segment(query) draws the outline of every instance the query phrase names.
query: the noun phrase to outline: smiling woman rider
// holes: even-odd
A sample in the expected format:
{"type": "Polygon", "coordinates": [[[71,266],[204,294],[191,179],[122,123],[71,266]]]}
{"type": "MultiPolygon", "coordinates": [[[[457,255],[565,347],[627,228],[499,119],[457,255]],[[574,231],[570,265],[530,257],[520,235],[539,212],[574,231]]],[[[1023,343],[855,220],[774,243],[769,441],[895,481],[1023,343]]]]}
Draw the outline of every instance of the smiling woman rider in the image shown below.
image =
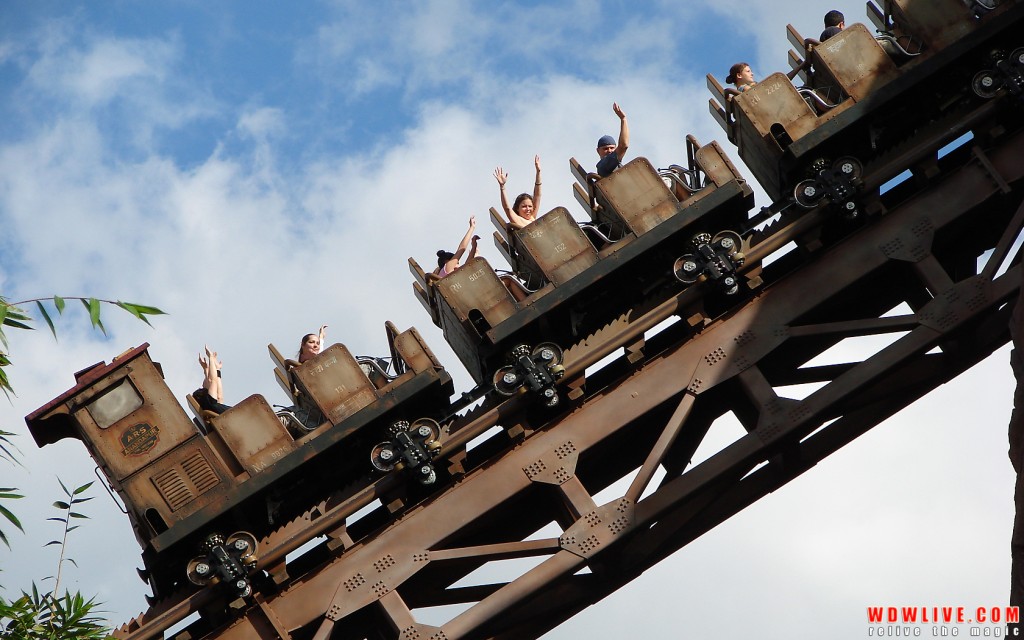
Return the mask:
{"type": "Polygon", "coordinates": [[[510,226],[516,229],[521,229],[536,219],[537,212],[540,208],[541,188],[541,169],[539,155],[536,155],[534,160],[535,164],[535,182],[533,194],[523,193],[516,197],[513,206],[509,207],[505,188],[508,174],[499,166],[495,170],[493,174],[499,185],[501,202],[504,211],[509,220],[510,226]]]}
{"type": "Polygon", "coordinates": [[[297,356],[299,363],[303,363],[313,357],[319,354],[324,344],[327,325],[321,325],[318,335],[312,333],[304,335],[300,343],[300,349],[297,356]]]}

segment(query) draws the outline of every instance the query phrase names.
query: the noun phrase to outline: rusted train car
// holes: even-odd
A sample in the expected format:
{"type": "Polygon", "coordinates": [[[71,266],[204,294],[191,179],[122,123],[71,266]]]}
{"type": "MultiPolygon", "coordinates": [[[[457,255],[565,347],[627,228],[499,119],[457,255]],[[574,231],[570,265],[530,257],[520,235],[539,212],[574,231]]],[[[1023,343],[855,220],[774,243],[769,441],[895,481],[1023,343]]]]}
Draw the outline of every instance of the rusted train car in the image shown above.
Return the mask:
{"type": "Polygon", "coordinates": [[[368,472],[367,455],[388,450],[386,469],[405,462],[424,481],[433,473],[430,461],[438,431],[437,419],[446,414],[453,389],[451,379],[414,328],[400,333],[388,322],[388,334],[396,375],[372,378],[342,344],[335,344],[290,372],[289,380],[299,402],[308,404],[322,420],[297,427],[292,414],[276,412],[261,395],[252,395],[220,414],[205,413],[191,420],[165,383],[160,365],[151,360],[147,343],[77,373],[75,386],[25,418],[36,443],[41,447],[67,437],[81,440],[122,502],[143,552],[145,574],[157,598],[166,595],[187,579],[198,585],[222,581],[239,596],[250,590],[248,571],[257,560],[259,538],[323,499],[327,489],[354,481],[368,472]]]}
{"type": "MultiPolygon", "coordinates": [[[[200,414],[192,421],[172,395],[145,344],[76,374],[76,386],[25,418],[40,447],[66,437],[81,439],[123,502],[139,543],[154,596],[165,596],[184,583],[225,583],[240,596],[250,588],[249,573],[265,534],[323,499],[325,487],[356,481],[367,469],[367,456],[378,470],[409,469],[420,482],[430,481],[440,418],[453,412],[451,379],[415,330],[399,333],[388,323],[388,339],[396,369],[393,376],[336,344],[305,364],[289,363],[272,348],[278,381],[307,413],[321,417],[312,424],[277,414],[261,396],[251,396],[217,417],[200,414]]],[[[813,231],[782,225],[754,232],[764,215],[753,215],[753,190],[717,143],[702,145],[690,137],[684,164],[661,170],[639,157],[600,181],[571,160],[575,195],[590,220],[582,225],[560,206],[521,230],[510,230],[494,213],[495,242],[513,271],[502,275],[481,257],[440,279],[409,260],[415,294],[482,391],[508,396],[530,389],[549,407],[560,402],[559,376],[623,347],[609,336],[633,335],[667,313],[655,312],[666,304],[694,331],[762,285],[760,259],[791,239],[808,247],[813,231]]],[[[901,147],[905,132],[931,127],[951,140],[983,120],[992,128],[1019,116],[1024,62],[1024,3],[1008,0],[981,11],[958,0],[896,0],[869,6],[874,19],[907,54],[898,60],[862,25],[854,25],[822,45],[788,31],[802,54],[790,54],[792,65],[808,68],[803,92],[782,73],[770,75],[744,94],[730,95],[710,76],[711,109],[747,165],[778,207],[820,210],[837,207],[849,217],[871,218],[881,183],[909,164],[927,173],[935,154],[901,147]]],[[[571,377],[563,383],[571,400],[580,388],[571,377]]],[[[626,351],[642,348],[642,330],[626,351]]]]}
{"type": "Polygon", "coordinates": [[[427,273],[410,257],[414,291],[468,371],[480,385],[491,386],[506,396],[525,388],[540,393],[548,405],[558,404],[558,394],[552,389],[558,370],[573,363],[561,361],[565,350],[615,323],[616,319],[671,296],[697,280],[710,280],[708,291],[732,295],[757,285],[756,271],[745,272],[740,230],[744,230],[753,201],[752,190],[716,142],[703,147],[690,137],[687,165],[658,172],[646,158],[637,158],[600,181],[580,168],[575,161],[570,162],[577,179],[576,194],[591,218],[583,227],[561,206],[519,230],[508,229],[492,210],[492,219],[496,227],[495,242],[512,267],[513,274],[499,275],[484,258],[477,258],[443,279],[427,273]]]}
{"type": "MultiPolygon", "coordinates": [[[[803,37],[790,26],[787,31],[795,50],[789,53],[790,65],[804,83],[799,87],[782,72],[772,73],[743,93],[723,88],[711,74],[706,78],[713,96],[708,106],[745,163],[774,202],[791,201],[808,210],[824,204],[837,208],[850,219],[873,210],[880,181],[862,179],[864,174],[893,177],[887,166],[903,168],[913,163],[915,151],[904,144],[917,132],[940,131],[951,142],[986,118],[997,128],[1006,119],[1019,119],[1019,111],[1007,101],[990,100],[1005,93],[1020,99],[1024,64],[1024,4],[1014,0],[966,3],[961,0],[885,0],[881,7],[869,1],[867,13],[880,35],[874,35],[865,24],[853,24],[823,43],[803,37]]],[[[928,164],[920,164],[914,171],[930,171],[928,164]]]]}

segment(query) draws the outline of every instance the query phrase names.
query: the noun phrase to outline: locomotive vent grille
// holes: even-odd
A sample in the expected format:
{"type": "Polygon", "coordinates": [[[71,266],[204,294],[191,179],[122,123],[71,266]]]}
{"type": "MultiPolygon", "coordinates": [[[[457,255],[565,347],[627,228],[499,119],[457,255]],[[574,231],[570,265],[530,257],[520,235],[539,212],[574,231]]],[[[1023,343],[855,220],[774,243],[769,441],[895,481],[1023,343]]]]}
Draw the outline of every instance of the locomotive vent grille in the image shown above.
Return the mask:
{"type": "Polygon", "coordinates": [[[152,480],[156,487],[171,509],[175,511],[184,506],[219,483],[217,475],[200,451],[196,452],[168,469],[154,476],[152,480]]]}

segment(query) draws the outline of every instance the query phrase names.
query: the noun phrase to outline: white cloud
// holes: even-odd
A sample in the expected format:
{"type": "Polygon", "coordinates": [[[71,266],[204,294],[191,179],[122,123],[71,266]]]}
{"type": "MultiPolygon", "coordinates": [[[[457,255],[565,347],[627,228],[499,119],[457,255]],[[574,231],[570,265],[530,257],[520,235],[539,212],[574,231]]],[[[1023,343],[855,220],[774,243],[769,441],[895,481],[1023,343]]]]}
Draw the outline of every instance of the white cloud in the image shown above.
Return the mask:
{"type": "MultiPolygon", "coordinates": [[[[65,96],[87,107],[99,106],[127,95],[145,85],[162,82],[178,53],[176,44],[169,40],[122,38],[98,39],[86,38],[85,43],[69,47],[77,38],[61,29],[48,30],[46,37],[39,43],[43,53],[31,66],[26,78],[39,90],[65,96]]],[[[62,27],[69,30],[73,28],[69,22],[62,27]]]]}

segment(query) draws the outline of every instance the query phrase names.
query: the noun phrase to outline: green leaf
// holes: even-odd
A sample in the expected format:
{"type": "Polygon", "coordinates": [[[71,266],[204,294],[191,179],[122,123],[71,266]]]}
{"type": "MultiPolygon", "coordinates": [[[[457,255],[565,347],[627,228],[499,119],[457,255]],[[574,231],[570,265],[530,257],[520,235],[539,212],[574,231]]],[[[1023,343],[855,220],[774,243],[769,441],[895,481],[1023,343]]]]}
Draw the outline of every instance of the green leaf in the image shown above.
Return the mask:
{"type": "Polygon", "coordinates": [[[59,509],[63,510],[67,510],[70,509],[70,505],[68,503],[61,501],[55,501],[52,506],[59,509]]]}
{"type": "Polygon", "coordinates": [[[43,546],[45,547],[55,545],[59,545],[62,543],[59,541],[53,540],[48,542],[43,546]]]}
{"type": "Polygon", "coordinates": [[[9,314],[4,320],[4,324],[11,327],[28,330],[32,330],[34,328],[14,318],[9,314]]]}
{"type": "Polygon", "coordinates": [[[9,383],[6,373],[0,367],[0,390],[3,390],[6,396],[10,399],[10,394],[13,393],[13,389],[9,383]]]}
{"type": "Polygon", "coordinates": [[[85,306],[89,314],[91,324],[95,328],[99,328],[105,332],[102,327],[100,320],[100,301],[95,298],[82,299],[83,306],[85,306]]]}
{"type": "MultiPolygon", "coordinates": [[[[22,526],[18,518],[8,509],[2,505],[0,505],[0,513],[3,517],[20,530],[24,531],[22,526]]],[[[18,496],[16,497],[20,498],[23,496],[18,496]]]]}
{"type": "MultiPolygon", "coordinates": [[[[14,436],[14,433],[0,430],[0,459],[6,458],[10,462],[22,466],[14,452],[18,450],[17,446],[14,443],[8,436],[14,436]]],[[[0,489],[10,491],[15,488],[8,488],[6,489],[0,489]]],[[[0,356],[0,363],[4,359],[0,356]]]]}
{"type": "Polygon", "coordinates": [[[155,307],[132,303],[118,301],[116,304],[128,310],[134,314],[136,312],[143,315],[166,315],[166,313],[155,307]],[[129,310],[128,307],[135,310],[133,311],[129,310]]]}
{"type": "Polygon", "coordinates": [[[44,319],[50,329],[52,334],[56,341],[57,336],[52,319],[50,317],[44,305],[39,301],[36,302],[38,311],[44,319]]]}
{"type": "MultiPolygon", "coordinates": [[[[73,495],[78,495],[89,489],[94,482],[94,480],[84,485],[78,487],[73,491],[73,495]]],[[[84,499],[86,500],[91,499],[91,497],[84,499]]]]}
{"type": "Polygon", "coordinates": [[[65,307],[65,302],[63,298],[54,294],[53,301],[56,309],[61,316],[65,307]]]}
{"type": "Polygon", "coordinates": [[[82,519],[88,519],[90,518],[86,515],[76,512],[71,512],[70,515],[71,518],[82,519]]]}
{"type": "Polygon", "coordinates": [[[131,314],[137,318],[145,321],[145,319],[141,313],[136,306],[129,303],[125,303],[118,300],[115,304],[119,307],[123,309],[131,314]]]}

